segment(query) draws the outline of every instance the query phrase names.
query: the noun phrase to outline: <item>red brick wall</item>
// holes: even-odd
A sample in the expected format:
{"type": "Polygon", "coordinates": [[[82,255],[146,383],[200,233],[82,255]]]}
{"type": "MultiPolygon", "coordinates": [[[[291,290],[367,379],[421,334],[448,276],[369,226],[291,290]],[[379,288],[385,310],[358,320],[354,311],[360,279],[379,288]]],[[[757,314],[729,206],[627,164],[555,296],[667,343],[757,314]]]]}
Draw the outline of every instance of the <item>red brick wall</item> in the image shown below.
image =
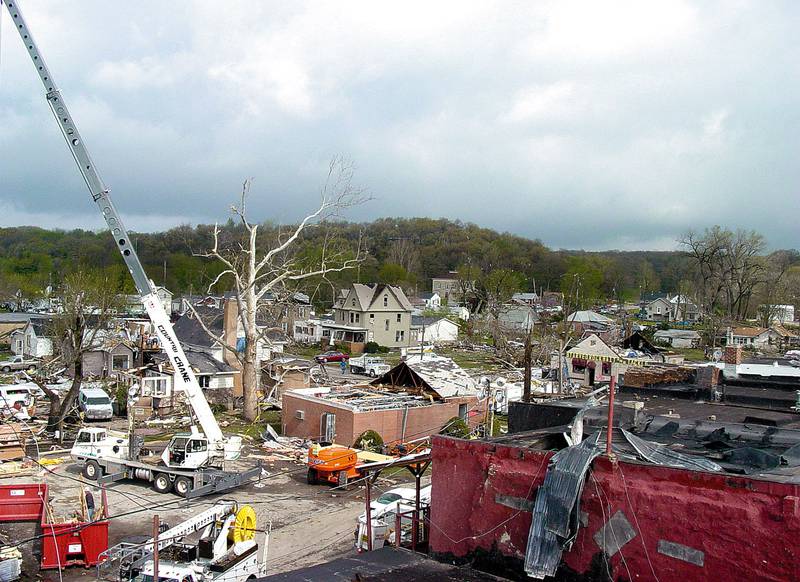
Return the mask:
{"type": "MultiPolygon", "coordinates": [[[[349,446],[366,430],[374,430],[380,434],[385,443],[401,441],[403,409],[396,409],[353,413],[353,411],[302,398],[287,392],[283,394],[282,403],[283,431],[285,435],[319,440],[321,414],[328,412],[336,414],[336,443],[349,446]],[[296,418],[296,410],[304,410],[304,421],[296,418]]],[[[485,406],[483,401],[479,402],[474,398],[455,398],[446,402],[415,408],[409,408],[406,426],[405,441],[437,434],[447,421],[459,413],[459,404],[466,403],[468,408],[468,424],[473,428],[483,421],[485,406]]]]}
{"type": "MultiPolygon", "coordinates": [[[[654,571],[660,580],[686,582],[715,580],[768,581],[800,580],[800,486],[732,475],[696,472],[621,461],[616,465],[603,457],[594,460],[579,505],[586,518],[570,550],[562,556],[569,569],[586,574],[599,568],[605,580],[605,568],[594,536],[615,513],[621,510],[637,534],[610,559],[611,580],[655,580],[654,571]],[[703,552],[702,567],[659,552],[659,541],[681,544],[703,552]]],[[[468,558],[496,551],[503,555],[510,572],[521,579],[531,517],[530,511],[514,509],[498,501],[512,499],[533,500],[544,478],[550,453],[500,444],[434,437],[430,550],[438,556],[468,558]]]]}
{"type": "Polygon", "coordinates": [[[319,440],[320,436],[320,420],[323,413],[334,413],[336,417],[336,423],[337,443],[347,445],[352,443],[350,436],[353,432],[354,414],[350,410],[334,407],[324,403],[302,398],[287,392],[282,395],[282,422],[284,435],[319,440]],[[298,410],[302,410],[304,414],[304,420],[299,420],[296,414],[298,410]]]}
{"type": "Polygon", "coordinates": [[[729,345],[725,347],[723,359],[724,363],[736,365],[741,364],[742,360],[742,346],[737,344],[738,345],[729,345]]]}

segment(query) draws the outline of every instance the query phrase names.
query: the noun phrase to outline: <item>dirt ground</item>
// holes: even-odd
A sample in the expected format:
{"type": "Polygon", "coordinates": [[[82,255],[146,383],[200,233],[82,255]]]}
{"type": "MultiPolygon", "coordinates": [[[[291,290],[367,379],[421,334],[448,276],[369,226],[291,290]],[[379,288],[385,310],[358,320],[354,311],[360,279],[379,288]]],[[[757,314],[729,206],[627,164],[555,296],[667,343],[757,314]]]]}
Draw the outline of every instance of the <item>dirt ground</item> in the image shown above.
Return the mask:
{"type": "MultiPolygon", "coordinates": [[[[364,487],[357,484],[340,491],[323,485],[311,486],[306,483],[306,468],[304,464],[285,461],[264,464],[265,473],[258,482],[217,495],[187,501],[173,494],[157,494],[145,481],[123,481],[107,486],[107,496],[110,513],[109,544],[113,545],[131,536],[149,536],[152,531],[152,518],[155,513],[172,526],[198,513],[222,498],[252,505],[257,512],[258,528],[272,528],[268,550],[267,573],[277,573],[319,563],[354,552],[354,533],[357,517],[364,511],[364,487]],[[162,507],[154,510],[153,504],[166,504],[162,507]]],[[[101,498],[97,484],[83,479],[78,466],[67,460],[46,470],[36,468],[34,475],[0,478],[0,484],[31,483],[47,482],[53,513],[58,518],[72,516],[80,507],[79,495],[82,487],[94,487],[96,500],[101,498]]],[[[55,570],[36,572],[38,545],[34,542],[22,546],[25,557],[25,580],[82,581],[95,579],[96,573],[94,568],[70,567],[60,574],[55,570]]],[[[22,540],[40,533],[34,524],[0,524],[0,540],[22,540]]],[[[382,491],[414,481],[410,474],[404,472],[377,480],[376,489],[382,491]]],[[[255,465],[258,461],[247,457],[252,454],[263,455],[268,452],[250,447],[231,468],[241,470],[255,465]]],[[[114,571],[109,571],[103,579],[116,580],[114,571]]]]}

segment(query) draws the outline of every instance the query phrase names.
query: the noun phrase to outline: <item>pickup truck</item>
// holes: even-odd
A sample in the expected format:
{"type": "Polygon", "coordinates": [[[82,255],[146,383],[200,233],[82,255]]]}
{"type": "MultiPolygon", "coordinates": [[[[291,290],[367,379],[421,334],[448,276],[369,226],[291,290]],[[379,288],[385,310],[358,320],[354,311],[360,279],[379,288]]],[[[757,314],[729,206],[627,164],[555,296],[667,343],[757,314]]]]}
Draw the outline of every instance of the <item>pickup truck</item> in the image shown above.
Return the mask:
{"type": "Polygon", "coordinates": [[[12,371],[27,370],[32,371],[37,369],[38,363],[36,360],[30,359],[26,359],[22,356],[16,356],[8,360],[0,361],[0,371],[7,373],[12,371]]]}
{"type": "Polygon", "coordinates": [[[349,363],[351,372],[356,373],[365,374],[374,377],[382,375],[390,370],[390,366],[387,364],[380,358],[374,356],[362,355],[363,356],[350,358],[349,363]]]}

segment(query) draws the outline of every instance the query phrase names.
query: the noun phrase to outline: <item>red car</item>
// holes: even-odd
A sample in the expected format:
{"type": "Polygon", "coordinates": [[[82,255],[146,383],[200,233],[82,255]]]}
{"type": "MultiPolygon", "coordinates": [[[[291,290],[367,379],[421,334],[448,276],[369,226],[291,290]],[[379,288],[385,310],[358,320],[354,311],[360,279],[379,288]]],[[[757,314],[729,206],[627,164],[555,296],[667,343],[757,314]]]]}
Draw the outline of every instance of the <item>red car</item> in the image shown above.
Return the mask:
{"type": "Polygon", "coordinates": [[[329,351],[322,354],[315,356],[315,361],[319,363],[336,362],[345,361],[349,360],[350,356],[339,351],[329,351]]]}

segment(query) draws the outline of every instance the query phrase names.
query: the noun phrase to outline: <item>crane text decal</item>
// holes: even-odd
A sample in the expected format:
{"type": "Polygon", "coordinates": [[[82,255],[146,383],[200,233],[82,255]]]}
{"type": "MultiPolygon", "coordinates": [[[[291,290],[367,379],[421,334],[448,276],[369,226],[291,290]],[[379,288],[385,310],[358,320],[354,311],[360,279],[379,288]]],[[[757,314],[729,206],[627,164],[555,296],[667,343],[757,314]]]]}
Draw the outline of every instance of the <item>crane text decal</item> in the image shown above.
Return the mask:
{"type": "Polygon", "coordinates": [[[158,329],[161,334],[168,342],[173,353],[173,361],[177,371],[185,383],[190,383],[190,377],[186,365],[178,355],[178,346],[169,333],[168,333],[163,324],[159,324],[158,329]]]}

